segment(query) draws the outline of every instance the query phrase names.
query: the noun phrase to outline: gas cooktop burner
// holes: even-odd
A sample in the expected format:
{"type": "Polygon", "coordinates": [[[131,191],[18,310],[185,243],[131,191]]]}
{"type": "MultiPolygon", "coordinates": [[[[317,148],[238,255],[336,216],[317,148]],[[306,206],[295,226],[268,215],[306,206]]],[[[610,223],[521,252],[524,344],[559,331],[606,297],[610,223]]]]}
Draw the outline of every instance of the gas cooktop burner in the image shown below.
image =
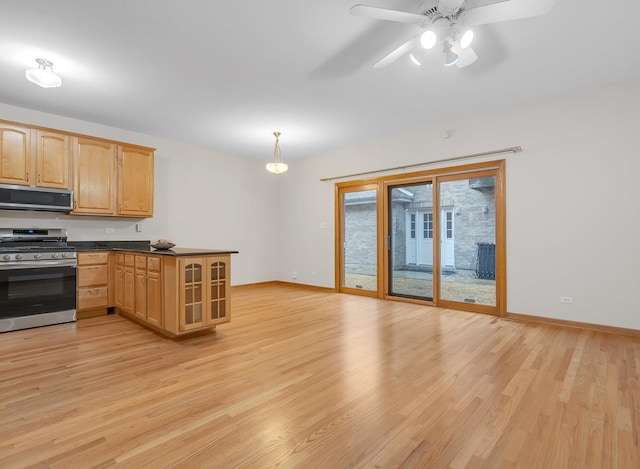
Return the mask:
{"type": "Polygon", "coordinates": [[[75,260],[76,256],[75,247],[71,247],[67,245],[67,233],[65,229],[44,229],[40,228],[24,229],[0,228],[0,265],[9,265],[9,263],[28,261],[59,261],[75,260]]]}

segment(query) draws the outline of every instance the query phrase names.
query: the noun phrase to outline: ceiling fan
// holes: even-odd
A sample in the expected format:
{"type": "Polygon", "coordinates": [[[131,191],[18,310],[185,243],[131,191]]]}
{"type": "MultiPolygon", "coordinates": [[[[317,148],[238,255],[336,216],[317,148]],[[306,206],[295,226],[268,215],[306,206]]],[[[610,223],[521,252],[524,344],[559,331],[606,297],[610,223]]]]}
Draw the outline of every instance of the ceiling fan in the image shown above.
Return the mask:
{"type": "Polygon", "coordinates": [[[423,30],[374,64],[373,68],[382,68],[389,65],[405,54],[409,54],[411,61],[420,66],[425,58],[425,52],[439,44],[444,54],[444,66],[455,65],[460,68],[470,65],[479,58],[471,47],[473,32],[470,27],[543,15],[549,12],[556,0],[499,0],[481,1],[479,6],[472,6],[479,2],[472,0],[424,0],[418,9],[418,13],[411,13],[358,4],[350,8],[351,15],[418,25],[423,30]]]}

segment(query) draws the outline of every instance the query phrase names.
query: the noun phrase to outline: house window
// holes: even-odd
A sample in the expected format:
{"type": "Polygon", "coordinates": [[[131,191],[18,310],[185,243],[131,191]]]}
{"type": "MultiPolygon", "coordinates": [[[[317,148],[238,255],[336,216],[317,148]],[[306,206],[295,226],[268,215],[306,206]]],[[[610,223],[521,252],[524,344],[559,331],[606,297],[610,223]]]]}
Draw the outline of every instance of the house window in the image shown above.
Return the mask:
{"type": "Polygon", "coordinates": [[[414,213],[410,214],[410,237],[411,239],[415,239],[416,235],[416,215],[417,214],[414,213]]]}
{"type": "Polygon", "coordinates": [[[423,238],[426,239],[432,239],[433,237],[433,217],[432,213],[424,213],[423,216],[423,238]]]}

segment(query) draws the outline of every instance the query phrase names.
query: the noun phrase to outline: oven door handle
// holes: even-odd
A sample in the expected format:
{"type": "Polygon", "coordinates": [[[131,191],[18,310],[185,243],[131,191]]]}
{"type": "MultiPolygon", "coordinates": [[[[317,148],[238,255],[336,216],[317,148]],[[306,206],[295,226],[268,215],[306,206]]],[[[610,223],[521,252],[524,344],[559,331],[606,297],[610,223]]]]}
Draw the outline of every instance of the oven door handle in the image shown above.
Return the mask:
{"type": "Polygon", "coordinates": [[[39,261],[20,261],[0,262],[0,270],[20,270],[34,268],[59,267],[70,267],[77,268],[77,259],[69,259],[67,260],[55,260],[47,261],[49,260],[39,261]]]}

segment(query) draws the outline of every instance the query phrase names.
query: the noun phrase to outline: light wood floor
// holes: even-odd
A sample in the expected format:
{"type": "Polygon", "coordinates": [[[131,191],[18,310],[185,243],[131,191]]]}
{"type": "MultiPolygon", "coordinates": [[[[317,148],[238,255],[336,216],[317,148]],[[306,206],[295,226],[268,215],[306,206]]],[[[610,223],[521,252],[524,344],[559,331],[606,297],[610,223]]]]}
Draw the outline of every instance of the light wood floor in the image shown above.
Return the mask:
{"type": "Polygon", "coordinates": [[[347,295],[318,292],[283,286],[234,288],[232,322],[211,333],[174,341],[160,336],[124,318],[114,315],[44,328],[0,334],[0,468],[37,467],[84,468],[93,467],[197,467],[408,468],[481,467],[492,468],[640,468],[640,339],[550,326],[532,326],[482,315],[347,295]]]}

